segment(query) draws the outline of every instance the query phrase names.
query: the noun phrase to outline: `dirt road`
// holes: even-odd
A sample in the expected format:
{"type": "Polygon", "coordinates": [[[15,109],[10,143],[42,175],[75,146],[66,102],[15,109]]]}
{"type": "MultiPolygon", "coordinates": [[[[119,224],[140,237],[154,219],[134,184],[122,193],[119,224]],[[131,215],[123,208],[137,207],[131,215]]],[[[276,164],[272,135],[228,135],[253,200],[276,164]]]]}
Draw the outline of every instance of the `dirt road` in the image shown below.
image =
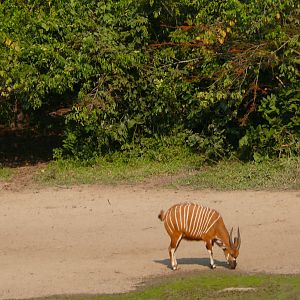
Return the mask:
{"type": "MultiPolygon", "coordinates": [[[[0,188],[0,299],[33,297],[58,294],[110,293],[128,291],[150,276],[167,275],[172,272],[168,267],[168,256],[167,249],[169,240],[162,223],[156,218],[161,208],[165,209],[174,203],[190,201],[216,208],[223,216],[227,227],[239,225],[241,229],[242,243],[237,270],[248,272],[300,273],[300,191],[278,192],[230,192],[171,190],[138,186],[85,186],[67,189],[61,188],[20,191],[6,191],[0,188]]],[[[183,242],[176,253],[180,267],[179,272],[208,270],[208,257],[204,244],[200,242],[183,242]]],[[[211,270],[215,273],[226,269],[221,249],[215,248],[215,257],[218,270],[211,270]]]]}

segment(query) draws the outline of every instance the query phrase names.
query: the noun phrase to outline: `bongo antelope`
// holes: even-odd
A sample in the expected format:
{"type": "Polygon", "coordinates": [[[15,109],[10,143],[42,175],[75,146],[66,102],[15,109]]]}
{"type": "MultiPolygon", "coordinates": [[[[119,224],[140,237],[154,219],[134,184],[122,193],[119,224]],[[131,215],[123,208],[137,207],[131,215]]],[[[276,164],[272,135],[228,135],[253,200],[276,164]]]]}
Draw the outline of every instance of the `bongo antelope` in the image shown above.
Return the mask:
{"type": "Polygon", "coordinates": [[[232,233],[233,229],[232,228],[229,235],[221,216],[216,210],[192,203],[184,203],[182,204],[177,204],[171,207],[165,212],[162,209],[158,217],[164,224],[165,228],[172,241],[171,242],[169,248],[169,253],[171,265],[173,270],[177,270],[178,266],[175,256],[175,252],[179,244],[182,239],[191,240],[203,240],[206,244],[210,259],[210,266],[213,270],[216,266],[214,262],[212,248],[215,243],[223,249],[225,257],[231,269],[235,269],[237,264],[236,259],[239,254],[239,249],[241,244],[241,240],[239,228],[238,227],[237,236],[232,241],[232,233]]]}

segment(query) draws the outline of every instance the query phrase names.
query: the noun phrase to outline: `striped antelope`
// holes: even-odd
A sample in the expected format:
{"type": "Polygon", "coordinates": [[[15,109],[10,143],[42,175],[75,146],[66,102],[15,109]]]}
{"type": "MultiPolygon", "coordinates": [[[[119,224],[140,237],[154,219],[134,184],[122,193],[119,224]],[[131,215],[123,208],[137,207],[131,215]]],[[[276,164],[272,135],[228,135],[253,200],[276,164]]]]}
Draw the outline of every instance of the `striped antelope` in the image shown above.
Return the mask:
{"type": "Polygon", "coordinates": [[[165,212],[162,209],[158,217],[162,222],[163,220],[167,232],[171,239],[169,249],[170,260],[173,271],[178,268],[177,262],[175,256],[175,252],[179,244],[182,239],[191,240],[203,240],[206,244],[210,259],[210,266],[213,270],[216,266],[214,262],[212,248],[215,243],[223,249],[225,257],[231,269],[235,269],[237,264],[236,259],[239,254],[239,250],[241,243],[240,231],[238,227],[238,236],[232,240],[232,233],[233,229],[232,228],[229,235],[221,216],[216,210],[192,203],[184,203],[182,204],[177,204],[171,207],[165,212]]]}

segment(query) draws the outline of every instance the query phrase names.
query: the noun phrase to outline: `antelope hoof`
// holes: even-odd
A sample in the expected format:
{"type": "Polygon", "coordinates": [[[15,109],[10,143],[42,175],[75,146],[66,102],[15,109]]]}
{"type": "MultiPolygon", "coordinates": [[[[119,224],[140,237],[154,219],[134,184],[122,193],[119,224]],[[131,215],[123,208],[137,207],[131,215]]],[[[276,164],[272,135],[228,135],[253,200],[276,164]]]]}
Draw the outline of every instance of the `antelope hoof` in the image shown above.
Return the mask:
{"type": "Polygon", "coordinates": [[[211,270],[212,269],[215,269],[216,267],[216,265],[214,264],[212,265],[210,265],[211,270]]]}
{"type": "Polygon", "coordinates": [[[176,265],[177,266],[172,266],[172,270],[174,271],[178,270],[178,266],[176,265]]]}

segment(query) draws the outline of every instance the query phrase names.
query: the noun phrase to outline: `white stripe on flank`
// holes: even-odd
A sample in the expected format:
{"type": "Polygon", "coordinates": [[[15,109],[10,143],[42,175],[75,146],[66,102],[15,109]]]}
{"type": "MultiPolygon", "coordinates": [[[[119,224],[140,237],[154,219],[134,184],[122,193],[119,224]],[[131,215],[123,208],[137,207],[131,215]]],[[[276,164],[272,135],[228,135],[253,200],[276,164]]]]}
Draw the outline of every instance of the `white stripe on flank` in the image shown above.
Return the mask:
{"type": "Polygon", "coordinates": [[[197,236],[201,237],[202,233],[202,228],[205,218],[205,217],[207,213],[208,209],[206,206],[203,210],[203,215],[201,217],[201,221],[197,232],[197,236]]]}
{"type": "Polygon", "coordinates": [[[208,219],[207,223],[205,227],[204,233],[206,233],[209,226],[210,226],[212,217],[214,216],[215,212],[215,210],[212,210],[212,212],[209,219],[208,219]]]}
{"type": "Polygon", "coordinates": [[[180,224],[181,226],[180,231],[181,231],[183,226],[182,225],[182,205],[179,206],[180,220],[180,224]]]}
{"type": "Polygon", "coordinates": [[[169,213],[170,209],[169,209],[165,212],[164,217],[165,215],[164,222],[168,219],[168,217],[169,213]]]}
{"type": "Polygon", "coordinates": [[[191,215],[190,221],[188,225],[188,229],[187,230],[189,234],[191,232],[189,231],[193,228],[192,225],[193,227],[194,215],[195,205],[193,205],[193,209],[191,215]]]}
{"type": "Polygon", "coordinates": [[[168,223],[171,228],[171,225],[172,225],[172,226],[171,230],[172,229],[173,232],[176,231],[176,230],[173,224],[172,219],[172,211],[171,209],[168,215],[168,223]]]}
{"type": "Polygon", "coordinates": [[[167,221],[166,220],[165,224],[167,228],[167,232],[168,230],[172,235],[173,232],[170,227],[167,221]]]}
{"type": "Polygon", "coordinates": [[[205,221],[204,225],[203,226],[203,233],[205,232],[208,226],[209,222],[211,218],[214,213],[214,211],[210,209],[205,221]]]}
{"type": "Polygon", "coordinates": [[[196,232],[197,237],[201,237],[201,229],[205,214],[207,210],[207,208],[205,207],[203,207],[202,213],[201,215],[201,219],[198,227],[197,234],[196,232]]]}
{"type": "Polygon", "coordinates": [[[207,208],[207,211],[204,217],[204,218],[201,228],[201,236],[202,236],[204,231],[205,225],[209,216],[210,212],[211,212],[210,208],[207,208]]]}
{"type": "Polygon", "coordinates": [[[198,236],[198,232],[200,228],[200,223],[201,225],[202,218],[204,211],[204,207],[202,206],[201,205],[200,210],[199,219],[198,219],[196,227],[195,235],[196,239],[198,236]]]}
{"type": "Polygon", "coordinates": [[[170,218],[169,219],[173,229],[173,231],[175,231],[175,227],[172,221],[172,216],[170,211],[170,218]]]}
{"type": "Polygon", "coordinates": [[[201,207],[197,205],[196,208],[197,209],[195,217],[195,221],[192,229],[191,235],[193,238],[195,234],[197,229],[197,224],[199,220],[200,211],[201,207]]]}
{"type": "Polygon", "coordinates": [[[187,232],[188,232],[188,228],[190,223],[189,218],[189,212],[190,204],[188,204],[187,207],[186,223],[186,226],[185,227],[187,232]]]}
{"type": "Polygon", "coordinates": [[[170,209],[168,209],[165,214],[165,220],[167,220],[169,216],[170,212],[170,209]]]}
{"type": "Polygon", "coordinates": [[[177,231],[179,231],[179,227],[177,217],[177,206],[175,206],[175,211],[174,216],[176,223],[177,227],[177,231]]]}
{"type": "Polygon", "coordinates": [[[183,232],[184,228],[185,216],[184,215],[185,211],[184,213],[185,206],[184,203],[181,207],[182,217],[182,226],[181,224],[182,227],[181,229],[183,232]]]}
{"type": "Polygon", "coordinates": [[[208,207],[208,211],[205,217],[202,228],[201,227],[201,232],[202,232],[201,234],[202,236],[206,228],[207,224],[207,223],[212,212],[213,211],[209,208],[208,207]]]}
{"type": "Polygon", "coordinates": [[[187,214],[186,216],[187,212],[186,214],[187,206],[185,203],[183,206],[183,227],[182,231],[185,231],[186,227],[186,220],[187,214]]]}
{"type": "Polygon", "coordinates": [[[168,217],[169,213],[169,209],[166,213],[165,217],[165,221],[164,224],[165,222],[165,227],[169,227],[168,228],[171,234],[172,232],[173,234],[173,231],[170,227],[168,223],[169,218],[168,217]]]}
{"type": "Polygon", "coordinates": [[[205,233],[209,232],[209,231],[212,227],[218,220],[220,217],[220,213],[219,216],[214,220],[210,226],[206,231],[205,233]]]}
{"type": "Polygon", "coordinates": [[[210,210],[208,207],[203,217],[203,221],[201,225],[200,231],[200,235],[202,236],[204,229],[205,224],[207,220],[208,216],[210,212],[210,210]]]}

